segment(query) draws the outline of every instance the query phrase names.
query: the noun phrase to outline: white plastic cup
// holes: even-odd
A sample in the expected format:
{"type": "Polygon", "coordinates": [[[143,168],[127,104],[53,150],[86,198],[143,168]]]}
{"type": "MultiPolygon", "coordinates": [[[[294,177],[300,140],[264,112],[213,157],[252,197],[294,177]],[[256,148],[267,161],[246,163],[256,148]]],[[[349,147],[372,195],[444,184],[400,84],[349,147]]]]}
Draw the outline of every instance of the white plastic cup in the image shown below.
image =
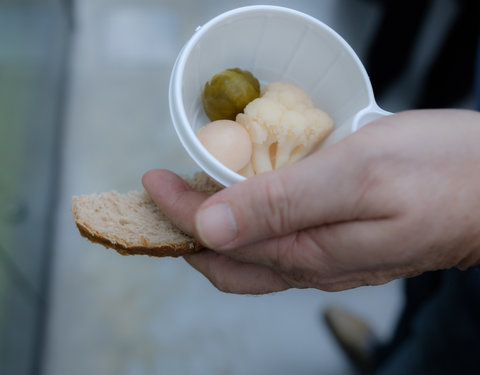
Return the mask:
{"type": "Polygon", "coordinates": [[[246,179],[222,164],[206,150],[195,135],[196,130],[210,121],[204,113],[201,98],[205,83],[214,75],[226,69],[237,67],[251,72],[264,84],[276,81],[286,81],[297,85],[308,93],[317,107],[329,114],[334,119],[335,129],[323,144],[327,145],[336,142],[368,123],[390,113],[380,109],[376,103],[368,75],[358,56],[340,35],[319,20],[300,12],[282,7],[261,5],[238,8],[219,15],[198,28],[177,57],[171,76],[169,90],[170,111],[174,126],[181,142],[188,153],[201,169],[225,187],[246,179]]]}

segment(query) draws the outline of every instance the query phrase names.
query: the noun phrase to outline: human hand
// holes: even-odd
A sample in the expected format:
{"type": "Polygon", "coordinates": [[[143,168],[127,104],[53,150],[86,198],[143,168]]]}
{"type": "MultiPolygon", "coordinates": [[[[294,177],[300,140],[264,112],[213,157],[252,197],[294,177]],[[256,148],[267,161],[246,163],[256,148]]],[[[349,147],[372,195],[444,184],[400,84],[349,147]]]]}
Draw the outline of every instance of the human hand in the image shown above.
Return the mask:
{"type": "Polygon", "coordinates": [[[192,266],[202,273],[219,289],[227,292],[261,294],[295,287],[302,288],[310,287],[332,291],[367,285],[382,284],[397,278],[414,276],[425,271],[453,267],[466,268],[480,263],[480,113],[458,110],[405,111],[377,120],[338,143],[315,153],[293,165],[272,172],[261,174],[229,187],[210,197],[192,191],[181,178],[168,171],[150,171],[143,176],[143,184],[156,203],[181,229],[202,241],[209,250],[184,257],[192,266]]]}

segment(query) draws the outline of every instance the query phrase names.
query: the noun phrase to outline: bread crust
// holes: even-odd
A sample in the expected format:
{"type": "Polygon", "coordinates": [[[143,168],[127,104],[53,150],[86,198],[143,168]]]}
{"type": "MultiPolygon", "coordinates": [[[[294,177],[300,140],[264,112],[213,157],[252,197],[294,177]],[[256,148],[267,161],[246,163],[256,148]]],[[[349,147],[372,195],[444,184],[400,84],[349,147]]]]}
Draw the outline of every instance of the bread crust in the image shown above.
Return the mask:
{"type": "Polygon", "coordinates": [[[204,248],[198,241],[192,238],[190,241],[186,241],[183,243],[174,245],[172,244],[150,247],[137,247],[139,246],[126,247],[120,244],[112,242],[91,232],[87,227],[77,222],[75,223],[81,235],[93,243],[99,244],[108,249],[108,248],[112,249],[125,256],[130,255],[147,255],[153,257],[179,257],[185,255],[192,254],[201,250],[204,248]]]}

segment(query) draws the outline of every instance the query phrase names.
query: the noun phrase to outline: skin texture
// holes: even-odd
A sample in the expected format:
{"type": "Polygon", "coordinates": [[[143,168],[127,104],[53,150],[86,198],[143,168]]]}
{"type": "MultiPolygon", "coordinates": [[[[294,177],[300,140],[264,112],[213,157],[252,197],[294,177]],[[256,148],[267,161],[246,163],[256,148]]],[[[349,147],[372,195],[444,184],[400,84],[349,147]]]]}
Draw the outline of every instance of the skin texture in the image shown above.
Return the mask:
{"type": "Polygon", "coordinates": [[[221,291],[233,293],[261,294],[293,288],[316,288],[328,291],[336,291],[366,285],[382,284],[397,278],[414,276],[426,271],[456,267],[463,269],[480,264],[480,113],[463,110],[422,110],[403,112],[377,120],[338,143],[315,153],[293,165],[249,178],[210,197],[194,192],[174,173],[163,170],[150,171],[143,176],[143,184],[158,206],[185,232],[198,238],[209,250],[184,257],[192,266],[203,274],[221,291]]]}

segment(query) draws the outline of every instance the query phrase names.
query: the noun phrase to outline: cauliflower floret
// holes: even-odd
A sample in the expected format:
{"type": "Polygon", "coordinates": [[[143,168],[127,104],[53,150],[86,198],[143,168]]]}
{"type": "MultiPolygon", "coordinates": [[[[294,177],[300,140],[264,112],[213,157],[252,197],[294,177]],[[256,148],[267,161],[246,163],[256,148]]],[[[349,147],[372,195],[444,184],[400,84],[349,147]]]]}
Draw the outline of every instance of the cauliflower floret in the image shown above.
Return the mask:
{"type": "Polygon", "coordinates": [[[316,108],[308,95],[300,88],[292,84],[280,82],[275,82],[268,85],[260,97],[252,101],[245,107],[244,112],[237,115],[236,121],[244,126],[249,133],[253,144],[252,157],[250,163],[240,173],[248,177],[252,175],[276,169],[294,162],[305,156],[324,140],[333,128],[333,120],[323,111],[316,108]]]}

